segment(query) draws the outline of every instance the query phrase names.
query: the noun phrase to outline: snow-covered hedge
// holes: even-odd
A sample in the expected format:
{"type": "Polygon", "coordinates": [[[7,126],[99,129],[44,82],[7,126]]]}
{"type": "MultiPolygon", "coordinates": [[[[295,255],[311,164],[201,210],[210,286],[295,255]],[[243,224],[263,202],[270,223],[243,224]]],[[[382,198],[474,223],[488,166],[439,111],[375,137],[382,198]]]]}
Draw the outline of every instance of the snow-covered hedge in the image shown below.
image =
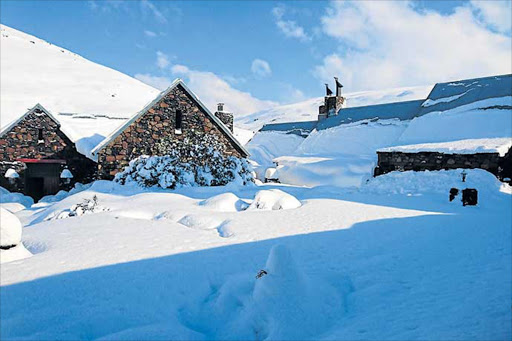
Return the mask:
{"type": "Polygon", "coordinates": [[[231,182],[236,182],[244,185],[254,181],[251,167],[246,160],[231,156],[227,157],[220,153],[217,138],[210,135],[205,135],[198,140],[191,141],[186,139],[180,144],[167,141],[162,141],[159,146],[162,156],[141,156],[131,161],[128,167],[116,175],[115,180],[122,184],[135,183],[143,187],[155,187],[170,188],[196,186],[212,186],[225,185],[231,182]]]}

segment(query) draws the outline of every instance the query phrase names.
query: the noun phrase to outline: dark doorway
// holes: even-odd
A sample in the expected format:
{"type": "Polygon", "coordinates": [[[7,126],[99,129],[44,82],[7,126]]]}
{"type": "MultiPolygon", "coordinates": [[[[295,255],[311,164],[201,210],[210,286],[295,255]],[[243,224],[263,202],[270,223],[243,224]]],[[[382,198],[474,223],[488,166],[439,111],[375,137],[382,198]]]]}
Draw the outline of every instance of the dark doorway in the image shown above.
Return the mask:
{"type": "Polygon", "coordinates": [[[25,173],[25,194],[31,196],[36,202],[46,195],[52,195],[57,193],[59,189],[60,164],[48,163],[27,163],[27,169],[25,173]]]}

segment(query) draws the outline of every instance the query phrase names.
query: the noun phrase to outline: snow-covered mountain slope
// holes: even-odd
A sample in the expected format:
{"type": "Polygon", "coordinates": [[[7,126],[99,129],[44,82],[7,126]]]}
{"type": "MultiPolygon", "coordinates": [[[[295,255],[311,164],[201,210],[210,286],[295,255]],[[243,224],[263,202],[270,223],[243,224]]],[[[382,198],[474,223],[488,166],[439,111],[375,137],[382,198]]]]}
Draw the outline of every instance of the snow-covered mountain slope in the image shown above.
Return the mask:
{"type": "MultiPolygon", "coordinates": [[[[115,117],[129,117],[144,107],[144,105],[156,97],[159,91],[135,79],[115,70],[92,62],[72,52],[1,24],[1,49],[0,54],[1,71],[0,80],[1,84],[0,125],[4,127],[23,114],[37,103],[41,104],[61,120],[60,112],[70,113],[105,114],[115,117]]],[[[81,124],[74,124],[74,139],[92,135],[95,131],[80,128],[81,124]]],[[[119,119],[109,123],[108,118],[103,118],[100,126],[109,126],[112,130],[120,124],[119,119]]],[[[75,117],[76,122],[83,120],[75,117]]],[[[66,119],[73,119],[68,115],[66,119]]]]}
{"type": "MultiPolygon", "coordinates": [[[[264,124],[273,123],[312,121],[317,120],[318,108],[323,102],[323,97],[318,97],[301,102],[279,106],[271,108],[244,116],[237,115],[235,118],[235,124],[240,127],[251,130],[259,130],[264,124]]],[[[433,86],[433,84],[428,86],[422,86],[398,88],[372,91],[361,91],[344,94],[347,100],[347,107],[355,107],[378,104],[407,101],[411,100],[424,99],[427,97],[433,86]]]]}

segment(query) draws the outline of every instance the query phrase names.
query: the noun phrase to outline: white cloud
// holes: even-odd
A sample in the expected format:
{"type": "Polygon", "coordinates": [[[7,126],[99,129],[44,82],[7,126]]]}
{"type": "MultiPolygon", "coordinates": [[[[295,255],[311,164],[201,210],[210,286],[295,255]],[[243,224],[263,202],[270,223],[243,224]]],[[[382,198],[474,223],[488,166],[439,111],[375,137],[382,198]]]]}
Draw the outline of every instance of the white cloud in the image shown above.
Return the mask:
{"type": "Polygon", "coordinates": [[[398,1],[383,2],[353,1],[336,1],[331,4],[321,21],[324,33],[339,40],[338,50],[324,57],[323,63],[315,67],[314,74],[323,81],[331,81],[334,75],[340,76],[342,81],[350,91],[411,85],[430,84],[451,79],[507,73],[511,73],[511,37],[488,30],[475,15],[473,10],[469,5],[457,7],[452,15],[444,15],[431,11],[416,12],[410,2],[398,1]]]}
{"type": "Polygon", "coordinates": [[[151,2],[148,0],[143,0],[140,2],[143,13],[150,13],[158,22],[163,23],[167,23],[167,19],[163,13],[151,2]]]}
{"type": "Polygon", "coordinates": [[[157,33],[154,32],[149,30],[144,30],[144,34],[149,37],[153,37],[157,36],[157,33]]]}
{"type": "MultiPolygon", "coordinates": [[[[184,78],[187,84],[197,95],[200,99],[210,110],[215,111],[217,102],[222,102],[226,104],[226,108],[234,113],[235,117],[249,114],[277,105],[277,102],[262,100],[254,97],[249,93],[234,88],[227,82],[217,75],[211,72],[192,70],[183,65],[176,64],[171,67],[171,72],[177,77],[184,78]]],[[[148,74],[137,74],[133,77],[160,90],[164,90],[173,82],[172,78],[156,76],[148,74]]]]}
{"type": "Polygon", "coordinates": [[[155,76],[148,74],[135,74],[134,78],[138,79],[144,83],[154,87],[155,88],[161,90],[165,90],[172,82],[172,80],[166,77],[155,76]]]}
{"type": "Polygon", "coordinates": [[[251,66],[251,70],[254,75],[259,78],[264,78],[269,76],[273,73],[268,62],[264,60],[260,59],[254,59],[251,66]]]}
{"type": "Polygon", "coordinates": [[[512,23],[512,3],[510,0],[500,1],[479,1],[472,0],[471,5],[476,9],[477,13],[486,24],[495,30],[504,33],[511,33],[512,23]]]}
{"type": "Polygon", "coordinates": [[[248,92],[241,91],[232,87],[229,83],[214,73],[205,71],[192,70],[183,65],[174,65],[171,69],[173,73],[177,76],[185,78],[187,85],[194,91],[207,107],[214,110],[218,102],[222,102],[226,104],[226,108],[234,113],[235,117],[253,113],[279,104],[273,101],[261,100],[254,97],[248,92]]]}
{"type": "Polygon", "coordinates": [[[284,20],[283,17],[285,13],[284,7],[276,7],[272,9],[272,15],[274,16],[275,22],[277,26],[283,34],[287,37],[296,38],[303,41],[307,41],[311,40],[311,36],[307,35],[303,27],[299,25],[293,20],[284,20]]]}
{"type": "Polygon", "coordinates": [[[157,59],[156,63],[157,65],[160,69],[164,69],[168,67],[170,65],[169,56],[164,53],[160,51],[157,51],[157,59]]]}

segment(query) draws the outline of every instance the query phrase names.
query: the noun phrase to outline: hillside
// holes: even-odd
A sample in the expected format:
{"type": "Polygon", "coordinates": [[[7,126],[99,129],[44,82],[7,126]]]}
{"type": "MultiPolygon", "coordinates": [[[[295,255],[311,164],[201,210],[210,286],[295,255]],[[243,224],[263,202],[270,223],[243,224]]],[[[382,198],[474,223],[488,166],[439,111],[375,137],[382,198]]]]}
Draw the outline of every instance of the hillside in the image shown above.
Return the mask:
{"type": "MultiPolygon", "coordinates": [[[[159,91],[135,79],[115,70],[95,63],[67,50],[1,24],[1,60],[2,70],[0,78],[2,92],[0,126],[4,127],[39,102],[46,108],[55,114],[62,112],[68,113],[107,114],[114,117],[128,117],[139,110],[157,95],[159,91]]],[[[113,125],[119,125],[119,120],[114,120],[113,125]]],[[[104,126],[104,122],[98,126],[104,126]]]]}

